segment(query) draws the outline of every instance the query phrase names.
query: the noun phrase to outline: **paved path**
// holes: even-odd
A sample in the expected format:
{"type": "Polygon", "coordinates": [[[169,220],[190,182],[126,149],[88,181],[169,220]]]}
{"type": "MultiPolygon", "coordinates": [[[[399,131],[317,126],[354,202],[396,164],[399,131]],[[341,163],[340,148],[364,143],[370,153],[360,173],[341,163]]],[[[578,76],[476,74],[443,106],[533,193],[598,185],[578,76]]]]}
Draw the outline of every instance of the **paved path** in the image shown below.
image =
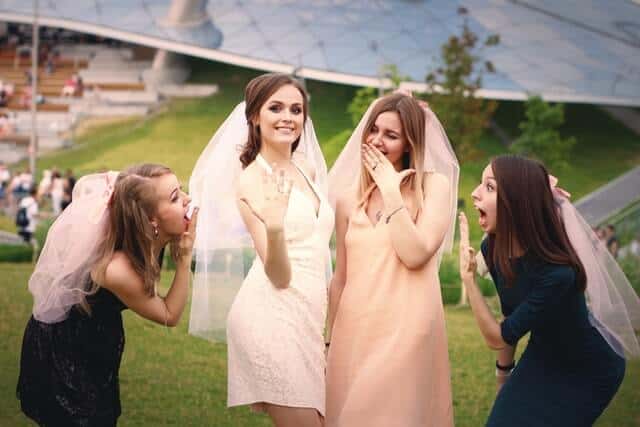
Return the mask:
{"type": "Polygon", "coordinates": [[[628,206],[635,201],[640,200],[640,165],[630,171],[601,187],[595,191],[584,197],[575,203],[576,207],[590,225],[596,225],[628,206]]]}
{"type": "Polygon", "coordinates": [[[640,111],[636,110],[632,108],[612,106],[603,106],[602,109],[609,114],[615,119],[623,124],[638,135],[640,135],[640,111]]]}
{"type": "Polygon", "coordinates": [[[0,230],[0,244],[20,245],[24,245],[24,241],[22,237],[16,234],[0,230]]]}

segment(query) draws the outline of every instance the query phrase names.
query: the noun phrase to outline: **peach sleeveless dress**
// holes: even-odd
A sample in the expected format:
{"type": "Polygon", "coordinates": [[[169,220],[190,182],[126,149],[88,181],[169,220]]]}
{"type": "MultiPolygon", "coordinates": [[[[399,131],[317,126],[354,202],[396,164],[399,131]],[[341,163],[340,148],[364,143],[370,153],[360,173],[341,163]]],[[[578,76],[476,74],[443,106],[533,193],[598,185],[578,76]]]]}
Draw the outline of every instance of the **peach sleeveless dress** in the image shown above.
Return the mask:
{"type": "Polygon", "coordinates": [[[447,342],[438,271],[437,257],[433,257],[424,267],[412,271],[401,263],[392,246],[388,226],[383,219],[374,225],[366,214],[366,204],[373,188],[368,191],[365,202],[351,213],[345,238],[347,266],[346,281],[335,319],[327,362],[327,386],[326,427],[355,427],[424,426],[445,427],[453,425],[453,415],[447,342]]]}

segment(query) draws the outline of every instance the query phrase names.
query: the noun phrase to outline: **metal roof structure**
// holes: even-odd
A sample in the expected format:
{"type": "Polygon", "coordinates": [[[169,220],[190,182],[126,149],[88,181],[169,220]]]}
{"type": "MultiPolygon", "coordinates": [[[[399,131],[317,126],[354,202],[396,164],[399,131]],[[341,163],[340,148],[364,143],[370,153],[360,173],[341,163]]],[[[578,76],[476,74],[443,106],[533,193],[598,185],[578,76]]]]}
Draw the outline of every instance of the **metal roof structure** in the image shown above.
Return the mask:
{"type": "MultiPolygon", "coordinates": [[[[460,33],[463,20],[456,11],[465,6],[470,28],[481,37],[497,33],[502,41],[498,46],[481,50],[482,59],[491,60],[498,72],[484,75],[482,96],[499,99],[524,99],[529,92],[539,94],[549,100],[640,106],[640,3],[633,0],[256,0],[40,0],[39,24],[100,35],[189,55],[270,71],[293,72],[307,78],[359,85],[381,85],[380,69],[386,64],[394,64],[419,87],[428,72],[439,64],[440,47],[452,35],[460,33]],[[187,2],[195,9],[190,19],[177,24],[168,20],[172,3],[187,2]]],[[[21,0],[0,0],[0,20],[30,23],[33,19],[33,2],[21,0]]]]}

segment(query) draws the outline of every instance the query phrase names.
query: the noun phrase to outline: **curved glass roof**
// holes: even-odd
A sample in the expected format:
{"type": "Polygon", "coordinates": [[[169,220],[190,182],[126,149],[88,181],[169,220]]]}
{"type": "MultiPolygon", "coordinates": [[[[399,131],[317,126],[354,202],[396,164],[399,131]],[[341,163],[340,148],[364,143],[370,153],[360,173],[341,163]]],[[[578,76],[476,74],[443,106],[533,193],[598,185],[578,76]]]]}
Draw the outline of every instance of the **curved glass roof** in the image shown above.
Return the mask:
{"type": "MultiPolygon", "coordinates": [[[[640,105],[640,5],[631,0],[299,0],[208,0],[195,7],[210,18],[178,26],[168,25],[166,19],[172,0],[40,0],[39,19],[42,24],[102,35],[201,57],[267,70],[290,72],[297,68],[297,74],[316,79],[364,85],[379,85],[381,67],[386,64],[396,64],[401,74],[416,82],[423,82],[426,74],[438,65],[440,47],[451,35],[460,33],[462,18],[456,13],[459,7],[467,8],[470,28],[482,37],[496,33],[502,39],[498,46],[481,50],[482,59],[493,61],[497,73],[485,75],[482,96],[507,99],[521,99],[528,93],[541,94],[551,100],[627,105],[640,105]]],[[[23,0],[0,0],[0,20],[30,22],[32,18],[32,2],[23,0]]]]}

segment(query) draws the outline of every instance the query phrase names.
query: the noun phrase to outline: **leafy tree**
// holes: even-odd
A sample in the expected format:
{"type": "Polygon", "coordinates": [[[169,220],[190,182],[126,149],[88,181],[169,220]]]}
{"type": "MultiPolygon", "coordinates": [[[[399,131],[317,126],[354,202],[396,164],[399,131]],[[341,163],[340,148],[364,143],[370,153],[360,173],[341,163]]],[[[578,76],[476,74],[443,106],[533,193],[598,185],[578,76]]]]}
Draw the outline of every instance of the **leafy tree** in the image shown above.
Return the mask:
{"type": "Polygon", "coordinates": [[[378,96],[378,89],[371,87],[364,87],[357,90],[354,97],[347,107],[347,111],[351,117],[353,125],[356,127],[369,106],[378,96]]]}
{"type": "Polygon", "coordinates": [[[564,104],[551,105],[538,96],[531,96],[525,104],[525,120],[519,124],[519,128],[522,132],[510,147],[511,151],[519,154],[523,154],[537,158],[550,168],[559,168],[566,167],[568,157],[576,141],[573,137],[563,139],[557,130],[564,122],[564,104]]]}
{"type": "MultiPolygon", "coordinates": [[[[353,99],[348,106],[347,111],[350,115],[355,127],[359,122],[369,106],[380,94],[380,90],[373,87],[364,87],[357,90],[353,99]]],[[[392,64],[386,64],[381,69],[381,75],[391,80],[391,87],[381,93],[385,94],[397,89],[403,80],[408,80],[408,77],[401,75],[396,65],[392,64]]]]}
{"type": "Polygon", "coordinates": [[[484,130],[488,125],[497,105],[495,101],[481,99],[476,97],[476,93],[482,86],[482,78],[483,72],[494,73],[495,69],[492,63],[487,61],[479,65],[481,59],[479,55],[480,48],[498,45],[499,41],[499,35],[490,35],[481,43],[478,36],[469,28],[466,9],[461,7],[458,11],[459,15],[464,16],[464,21],[461,34],[452,36],[448,40],[441,48],[442,65],[425,77],[430,90],[427,98],[431,107],[437,114],[446,129],[451,142],[458,156],[473,158],[477,153],[475,146],[484,130]]]}

